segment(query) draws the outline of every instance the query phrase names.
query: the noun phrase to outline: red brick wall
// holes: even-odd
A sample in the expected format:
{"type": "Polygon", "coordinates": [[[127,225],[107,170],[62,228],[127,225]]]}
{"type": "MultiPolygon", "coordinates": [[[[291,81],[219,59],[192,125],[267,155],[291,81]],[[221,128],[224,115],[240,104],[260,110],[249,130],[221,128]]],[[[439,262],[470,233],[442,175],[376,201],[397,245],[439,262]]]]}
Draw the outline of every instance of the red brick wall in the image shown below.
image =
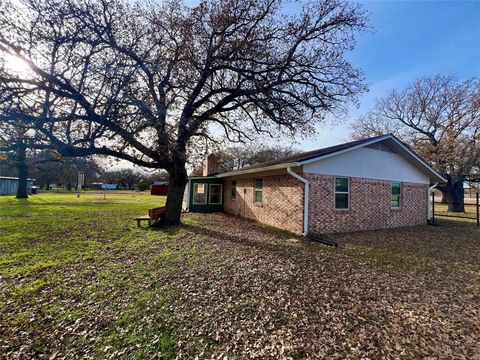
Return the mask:
{"type": "Polygon", "coordinates": [[[218,172],[219,160],[218,156],[214,154],[209,154],[211,155],[206,156],[204,160],[203,161],[203,167],[202,172],[203,176],[208,176],[210,175],[218,172]]]}
{"type": "Polygon", "coordinates": [[[232,178],[225,178],[224,189],[224,211],[239,216],[245,217],[266,224],[300,234],[303,232],[303,184],[289,175],[277,175],[263,177],[263,205],[255,204],[253,200],[254,196],[254,177],[238,179],[232,178]],[[237,193],[236,200],[231,199],[231,180],[237,180],[237,193]]]}
{"type": "Polygon", "coordinates": [[[392,209],[390,201],[391,197],[391,181],[365,179],[350,177],[350,210],[334,210],[334,176],[330,176],[310,174],[303,174],[310,181],[309,207],[309,231],[313,233],[324,233],[363,230],[414,225],[426,223],[427,209],[427,198],[428,184],[402,183],[401,209],[392,209]]]}

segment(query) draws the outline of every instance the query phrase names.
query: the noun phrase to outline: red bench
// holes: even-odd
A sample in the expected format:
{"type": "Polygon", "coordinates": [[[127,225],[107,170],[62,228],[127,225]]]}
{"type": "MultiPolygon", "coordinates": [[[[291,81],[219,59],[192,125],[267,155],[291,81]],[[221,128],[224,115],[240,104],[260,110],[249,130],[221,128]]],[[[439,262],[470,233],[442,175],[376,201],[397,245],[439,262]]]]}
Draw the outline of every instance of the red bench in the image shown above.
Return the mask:
{"type": "Polygon", "coordinates": [[[137,222],[137,227],[141,227],[140,226],[141,221],[148,221],[148,226],[151,226],[152,222],[157,220],[163,215],[165,211],[165,207],[156,207],[158,208],[153,208],[148,210],[148,215],[140,216],[135,219],[137,222]]]}

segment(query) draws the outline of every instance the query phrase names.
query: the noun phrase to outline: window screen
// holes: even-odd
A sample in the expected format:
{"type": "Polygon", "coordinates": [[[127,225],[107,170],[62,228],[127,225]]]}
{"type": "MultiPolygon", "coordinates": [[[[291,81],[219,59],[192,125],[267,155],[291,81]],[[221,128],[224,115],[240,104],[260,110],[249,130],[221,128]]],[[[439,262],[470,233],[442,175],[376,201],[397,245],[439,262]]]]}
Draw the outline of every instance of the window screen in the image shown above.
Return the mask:
{"type": "Polygon", "coordinates": [[[391,207],[394,208],[398,208],[400,207],[401,191],[401,183],[399,182],[392,182],[391,185],[391,207]]]}
{"type": "Polygon", "coordinates": [[[193,196],[193,203],[196,204],[206,204],[207,200],[206,193],[206,184],[204,184],[194,183],[193,196]]]}
{"type": "Polygon", "coordinates": [[[263,178],[256,178],[254,182],[254,202],[257,203],[263,203],[263,178]]]}
{"type": "Polygon", "coordinates": [[[209,204],[221,204],[222,202],[222,185],[218,184],[210,184],[209,199],[209,204]]]}
{"type": "Polygon", "coordinates": [[[338,177],[336,178],[335,179],[335,209],[348,209],[349,207],[349,178],[343,177],[338,177]]]}
{"type": "Polygon", "coordinates": [[[236,199],[236,181],[234,180],[235,181],[231,181],[231,197],[232,199],[236,199]]]}

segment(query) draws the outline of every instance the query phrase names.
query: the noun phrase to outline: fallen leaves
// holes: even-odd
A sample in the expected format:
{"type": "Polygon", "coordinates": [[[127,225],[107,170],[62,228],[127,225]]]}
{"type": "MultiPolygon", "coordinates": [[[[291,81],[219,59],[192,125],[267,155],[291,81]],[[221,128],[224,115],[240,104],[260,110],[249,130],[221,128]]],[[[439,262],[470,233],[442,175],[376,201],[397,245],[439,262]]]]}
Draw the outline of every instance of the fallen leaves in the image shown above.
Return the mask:
{"type": "MultiPolygon", "coordinates": [[[[81,236],[82,226],[77,226],[56,243],[47,238],[40,246],[52,246],[72,252],[67,261],[57,261],[53,266],[16,273],[0,279],[0,284],[9,297],[0,296],[0,353],[7,358],[35,357],[42,358],[213,358],[331,358],[385,358],[475,358],[480,352],[478,337],[480,330],[479,252],[478,231],[457,226],[408,228],[332,236],[341,244],[337,250],[305,241],[291,241],[284,235],[264,230],[251,222],[221,214],[193,214],[186,217],[186,225],[172,230],[140,230],[129,226],[130,213],[123,213],[111,224],[86,213],[80,222],[89,226],[88,232],[75,249],[67,245],[71,236],[81,236]],[[31,291],[18,296],[11,290],[19,286],[31,286],[31,291]],[[38,285],[42,279],[50,279],[50,283],[38,285]]],[[[55,253],[46,252],[42,262],[55,261],[55,253]]]]}

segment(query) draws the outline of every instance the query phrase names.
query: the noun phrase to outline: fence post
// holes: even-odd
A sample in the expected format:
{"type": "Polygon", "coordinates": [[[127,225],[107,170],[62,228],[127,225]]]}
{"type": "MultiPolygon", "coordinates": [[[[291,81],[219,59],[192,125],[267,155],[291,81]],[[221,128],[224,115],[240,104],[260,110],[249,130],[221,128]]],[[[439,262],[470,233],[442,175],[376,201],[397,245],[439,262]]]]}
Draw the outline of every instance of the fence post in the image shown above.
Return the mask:
{"type": "Polygon", "coordinates": [[[435,194],[432,190],[432,224],[436,223],[435,222],[435,194]]]}
{"type": "Polygon", "coordinates": [[[479,196],[479,192],[477,192],[476,195],[476,214],[477,226],[480,226],[480,211],[479,196]]]}

